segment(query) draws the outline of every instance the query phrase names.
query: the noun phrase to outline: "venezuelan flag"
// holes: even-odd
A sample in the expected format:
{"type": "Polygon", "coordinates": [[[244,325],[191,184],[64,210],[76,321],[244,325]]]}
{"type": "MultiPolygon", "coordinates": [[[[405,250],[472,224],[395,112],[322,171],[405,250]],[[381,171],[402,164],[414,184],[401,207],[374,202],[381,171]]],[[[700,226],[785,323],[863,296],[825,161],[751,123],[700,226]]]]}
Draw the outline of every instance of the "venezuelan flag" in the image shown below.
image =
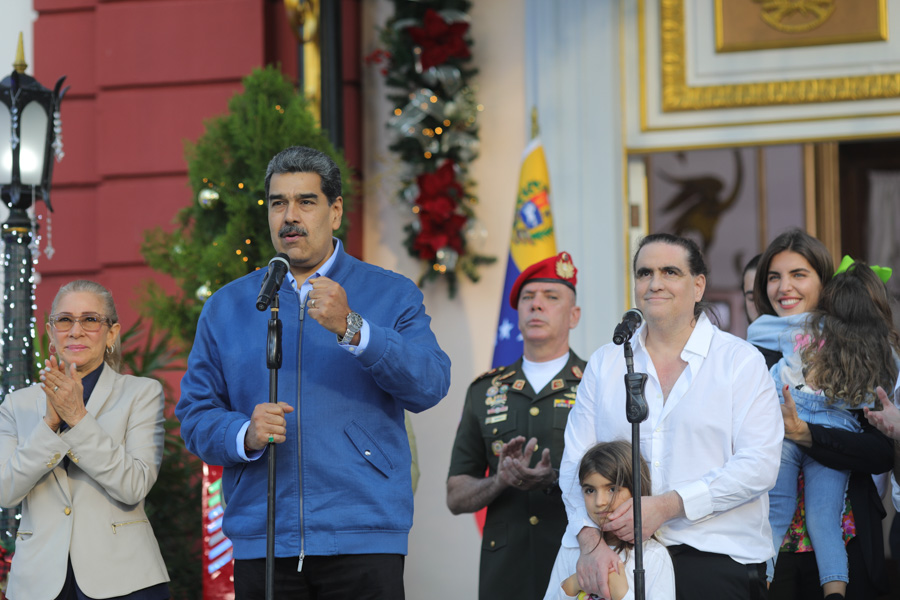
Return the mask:
{"type": "Polygon", "coordinates": [[[517,312],[510,307],[508,299],[514,282],[521,272],[534,263],[557,254],[550,203],[550,191],[549,176],[543,149],[539,138],[534,138],[525,149],[522,160],[504,288],[500,303],[501,307],[492,365],[496,367],[513,363],[523,354],[523,344],[519,329],[517,312]]]}

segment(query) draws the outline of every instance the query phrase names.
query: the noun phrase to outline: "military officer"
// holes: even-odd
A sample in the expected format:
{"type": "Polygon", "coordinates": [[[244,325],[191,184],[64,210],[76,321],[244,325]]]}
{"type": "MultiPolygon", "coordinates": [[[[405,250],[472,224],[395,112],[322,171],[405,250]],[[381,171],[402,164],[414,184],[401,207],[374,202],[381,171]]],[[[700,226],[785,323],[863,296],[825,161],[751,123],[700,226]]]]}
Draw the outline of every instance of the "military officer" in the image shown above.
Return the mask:
{"type": "Polygon", "coordinates": [[[447,505],[454,514],[475,512],[487,506],[480,565],[479,598],[483,600],[501,598],[542,599],[567,521],[558,482],[565,428],[585,364],[568,346],[569,332],[581,319],[575,292],[577,271],[568,252],[562,252],[528,267],[515,281],[509,301],[518,312],[519,327],[524,341],[524,356],[513,364],[481,374],[469,387],[452,454],[447,485],[447,505]]]}

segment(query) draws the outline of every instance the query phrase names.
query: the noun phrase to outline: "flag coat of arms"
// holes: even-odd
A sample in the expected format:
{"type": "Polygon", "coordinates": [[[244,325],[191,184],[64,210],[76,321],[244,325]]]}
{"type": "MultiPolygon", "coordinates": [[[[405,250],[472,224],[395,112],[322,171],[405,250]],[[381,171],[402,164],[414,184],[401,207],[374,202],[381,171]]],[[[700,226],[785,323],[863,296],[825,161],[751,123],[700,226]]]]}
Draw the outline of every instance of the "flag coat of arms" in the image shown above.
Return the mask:
{"type": "Polygon", "coordinates": [[[492,367],[507,365],[517,360],[523,353],[522,337],[519,330],[517,313],[509,304],[509,296],[516,278],[528,267],[537,262],[557,254],[551,209],[549,176],[543,149],[539,138],[534,138],[523,152],[504,286],[500,301],[500,313],[492,363],[492,367]]]}

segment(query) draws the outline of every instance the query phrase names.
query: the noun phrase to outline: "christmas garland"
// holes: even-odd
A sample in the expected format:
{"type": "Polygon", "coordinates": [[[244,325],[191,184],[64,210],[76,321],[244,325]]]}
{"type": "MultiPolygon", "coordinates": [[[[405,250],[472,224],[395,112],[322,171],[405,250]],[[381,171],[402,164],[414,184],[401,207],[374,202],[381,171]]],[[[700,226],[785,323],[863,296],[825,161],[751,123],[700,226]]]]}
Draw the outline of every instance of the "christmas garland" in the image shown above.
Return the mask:
{"type": "Polygon", "coordinates": [[[470,190],[474,184],[467,176],[468,166],[478,155],[477,115],[482,110],[468,81],[477,71],[466,66],[471,58],[468,11],[471,3],[466,0],[394,0],[395,12],[381,32],[382,47],[367,57],[368,64],[383,64],[382,72],[389,87],[401,91],[389,93],[388,99],[396,105],[388,124],[397,137],[390,147],[409,168],[410,176],[403,181],[399,196],[404,209],[413,212],[414,218],[406,227],[405,245],[411,255],[427,263],[419,282],[420,287],[430,280],[447,278],[451,298],[456,293],[459,272],[476,282],[479,278],[478,266],[494,262],[496,258],[479,254],[471,247],[484,235],[484,227],[475,219],[474,210],[477,200],[470,190]]]}

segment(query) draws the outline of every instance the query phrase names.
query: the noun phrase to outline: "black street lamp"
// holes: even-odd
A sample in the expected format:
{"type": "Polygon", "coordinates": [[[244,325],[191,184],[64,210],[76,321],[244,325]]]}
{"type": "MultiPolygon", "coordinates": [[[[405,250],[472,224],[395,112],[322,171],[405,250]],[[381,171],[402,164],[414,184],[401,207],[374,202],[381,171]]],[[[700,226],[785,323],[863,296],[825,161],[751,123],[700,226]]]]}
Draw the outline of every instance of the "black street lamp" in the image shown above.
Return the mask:
{"type": "Polygon", "coordinates": [[[0,232],[4,247],[4,297],[3,332],[0,342],[2,353],[0,377],[0,402],[8,392],[30,385],[34,361],[33,345],[34,317],[34,269],[31,243],[36,236],[36,223],[27,212],[39,198],[51,212],[50,193],[54,154],[57,161],[62,159],[60,103],[68,88],[61,90],[65,77],[60,78],[52,92],[26,73],[22,37],[20,33],[12,74],[0,81],[0,198],[9,207],[10,213],[0,232]]]}

